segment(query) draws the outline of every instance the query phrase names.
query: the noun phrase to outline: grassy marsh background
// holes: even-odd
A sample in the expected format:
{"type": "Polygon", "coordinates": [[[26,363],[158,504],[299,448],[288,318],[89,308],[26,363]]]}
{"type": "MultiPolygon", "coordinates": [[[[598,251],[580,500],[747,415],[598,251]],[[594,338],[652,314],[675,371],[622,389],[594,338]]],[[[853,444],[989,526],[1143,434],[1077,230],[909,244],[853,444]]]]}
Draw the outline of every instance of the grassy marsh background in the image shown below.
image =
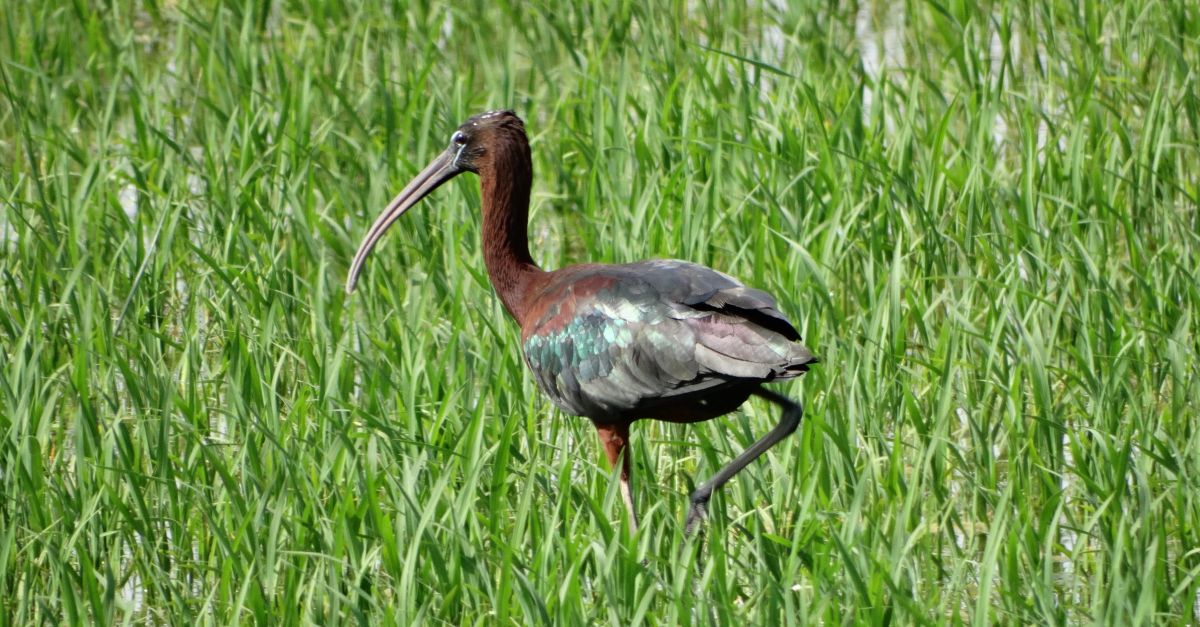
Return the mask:
{"type": "Polygon", "coordinates": [[[730,3],[551,2],[64,2],[6,2],[0,10],[0,520],[0,622],[225,622],[795,624],[813,622],[1196,623],[1200,617],[1200,381],[1197,376],[1200,234],[1200,10],[1190,2],[841,3],[730,3]],[[825,364],[785,390],[806,402],[803,428],[715,497],[702,561],[680,550],[687,491],[776,420],[762,405],[694,429],[642,422],[633,435],[645,528],[631,538],[589,423],[559,414],[537,393],[517,353],[518,334],[489,290],[479,253],[478,182],[466,175],[408,214],[376,254],[358,293],[347,299],[340,286],[355,245],[377,211],[472,112],[510,106],[527,119],[535,161],[531,248],[543,266],[674,256],[712,265],[776,294],[825,364]]]}

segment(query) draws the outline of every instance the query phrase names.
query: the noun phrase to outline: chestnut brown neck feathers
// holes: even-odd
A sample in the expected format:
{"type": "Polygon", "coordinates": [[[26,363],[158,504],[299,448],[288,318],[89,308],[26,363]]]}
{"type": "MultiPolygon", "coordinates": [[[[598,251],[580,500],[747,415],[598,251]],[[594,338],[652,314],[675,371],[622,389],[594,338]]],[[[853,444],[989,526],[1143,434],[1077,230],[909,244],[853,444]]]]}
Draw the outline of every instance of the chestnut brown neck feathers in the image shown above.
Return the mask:
{"type": "Polygon", "coordinates": [[[497,128],[487,140],[486,157],[479,165],[482,195],[484,261],[490,278],[507,312],[520,323],[525,309],[524,295],[530,279],[544,273],[535,264],[529,252],[528,241],[528,211],[532,178],[532,168],[529,145],[522,128],[497,128]]]}

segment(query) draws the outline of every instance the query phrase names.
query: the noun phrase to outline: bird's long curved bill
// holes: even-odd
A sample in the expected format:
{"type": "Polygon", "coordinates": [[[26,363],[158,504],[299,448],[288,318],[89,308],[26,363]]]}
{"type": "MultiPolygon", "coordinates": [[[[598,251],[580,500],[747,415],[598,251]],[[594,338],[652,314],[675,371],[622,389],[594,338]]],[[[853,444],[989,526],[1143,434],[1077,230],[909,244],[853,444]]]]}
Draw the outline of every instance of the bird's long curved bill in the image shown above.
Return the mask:
{"type": "Polygon", "coordinates": [[[464,171],[455,165],[455,153],[446,151],[432,162],[419,174],[393,199],[367,232],[355,255],[348,274],[345,289],[348,294],[353,291],[364,266],[365,260],[390,226],[395,222],[410,208],[431,192],[447,181],[464,171]]]}

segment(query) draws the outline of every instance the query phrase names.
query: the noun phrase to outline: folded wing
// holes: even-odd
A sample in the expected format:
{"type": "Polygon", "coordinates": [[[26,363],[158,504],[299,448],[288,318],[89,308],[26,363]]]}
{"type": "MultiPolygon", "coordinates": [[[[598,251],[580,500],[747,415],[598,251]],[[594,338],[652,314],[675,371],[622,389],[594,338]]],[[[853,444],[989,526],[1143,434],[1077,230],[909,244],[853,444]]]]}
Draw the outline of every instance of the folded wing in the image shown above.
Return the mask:
{"type": "Polygon", "coordinates": [[[541,389],[566,412],[595,418],[639,415],[659,405],[718,392],[723,387],[790,378],[805,372],[816,359],[799,341],[800,336],[767,292],[746,287],[729,276],[706,267],[675,260],[657,260],[618,266],[583,266],[561,270],[540,297],[554,304],[523,328],[525,357],[541,389]]]}

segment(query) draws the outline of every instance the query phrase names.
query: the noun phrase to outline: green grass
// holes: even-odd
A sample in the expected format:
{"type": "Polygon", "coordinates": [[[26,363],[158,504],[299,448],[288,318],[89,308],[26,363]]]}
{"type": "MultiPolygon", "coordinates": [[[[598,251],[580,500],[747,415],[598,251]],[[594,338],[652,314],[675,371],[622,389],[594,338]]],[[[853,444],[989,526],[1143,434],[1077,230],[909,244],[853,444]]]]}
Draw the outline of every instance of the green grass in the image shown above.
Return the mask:
{"type": "Polygon", "coordinates": [[[1175,624],[1200,622],[1200,89],[1200,10],[1191,2],[1042,0],[980,8],[959,2],[840,9],[835,2],[787,9],[681,1],[660,10],[613,0],[584,8],[547,2],[261,3],[160,2],[4,2],[0,22],[0,624],[101,623],[760,624],[844,623],[1175,624]],[[533,251],[544,267],[674,256],[712,265],[776,294],[824,364],[784,390],[806,403],[803,427],[715,496],[704,546],[689,546],[681,534],[689,489],[769,428],[777,416],[764,404],[694,428],[640,422],[633,437],[643,529],[629,537],[619,496],[587,420],[562,415],[538,394],[518,355],[519,334],[489,289],[479,249],[478,181],[465,175],[408,214],[376,253],[357,294],[346,298],[340,285],[358,240],[377,212],[470,113],[510,106],[526,118],[534,150],[533,251]]]}

